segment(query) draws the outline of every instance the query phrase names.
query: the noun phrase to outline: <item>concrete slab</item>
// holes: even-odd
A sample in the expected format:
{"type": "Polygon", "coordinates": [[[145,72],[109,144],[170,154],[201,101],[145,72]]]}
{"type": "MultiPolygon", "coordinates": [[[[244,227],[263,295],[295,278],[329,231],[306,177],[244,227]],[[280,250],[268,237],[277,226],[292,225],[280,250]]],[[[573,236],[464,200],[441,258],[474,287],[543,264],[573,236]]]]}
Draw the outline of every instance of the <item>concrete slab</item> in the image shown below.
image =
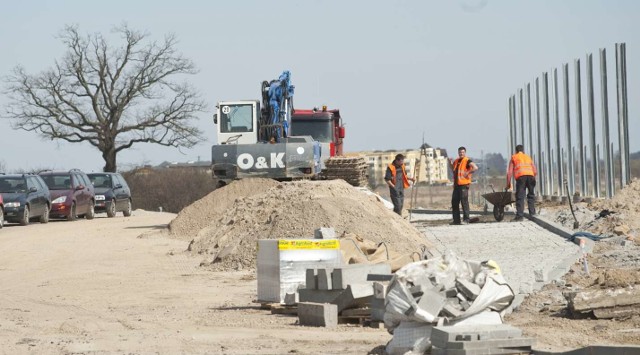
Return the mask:
{"type": "Polygon", "coordinates": [[[335,239],[337,238],[335,230],[333,228],[329,228],[321,227],[323,228],[316,229],[314,232],[314,239],[335,239]]]}
{"type": "Polygon", "coordinates": [[[317,272],[317,289],[322,290],[332,290],[332,269],[318,269],[317,272]]]}
{"type": "Polygon", "coordinates": [[[338,313],[347,308],[354,307],[363,306],[367,304],[370,304],[373,298],[373,285],[366,283],[364,284],[352,284],[348,285],[346,289],[335,298],[331,303],[336,304],[338,308],[338,313]]]}
{"type": "Polygon", "coordinates": [[[431,336],[431,341],[434,347],[438,347],[445,350],[448,342],[467,341],[492,340],[499,339],[522,338],[522,334],[521,330],[512,326],[502,324],[500,325],[488,325],[466,326],[450,326],[434,327],[431,336]]]}
{"type": "Polygon", "coordinates": [[[367,282],[369,274],[391,274],[391,268],[389,264],[352,264],[340,268],[336,268],[333,270],[332,279],[333,289],[346,289],[348,285],[367,282]]]}
{"type": "Polygon", "coordinates": [[[328,290],[306,289],[298,289],[299,297],[299,302],[325,303],[330,303],[345,290],[328,290]]]}
{"type": "Polygon", "coordinates": [[[317,270],[315,269],[308,269],[306,270],[305,279],[305,288],[313,290],[317,289],[317,270]]]}
{"type": "Polygon", "coordinates": [[[417,305],[422,309],[435,317],[437,317],[444,307],[448,299],[436,291],[430,290],[425,290],[417,305]]]}
{"type": "Polygon", "coordinates": [[[388,287],[387,283],[378,282],[374,282],[373,284],[374,294],[374,299],[380,299],[384,300],[387,292],[388,287]]]}
{"type": "Polygon", "coordinates": [[[338,321],[338,315],[337,306],[333,304],[323,303],[316,303],[302,302],[298,304],[298,316],[300,325],[324,327],[337,327],[338,321]]]}

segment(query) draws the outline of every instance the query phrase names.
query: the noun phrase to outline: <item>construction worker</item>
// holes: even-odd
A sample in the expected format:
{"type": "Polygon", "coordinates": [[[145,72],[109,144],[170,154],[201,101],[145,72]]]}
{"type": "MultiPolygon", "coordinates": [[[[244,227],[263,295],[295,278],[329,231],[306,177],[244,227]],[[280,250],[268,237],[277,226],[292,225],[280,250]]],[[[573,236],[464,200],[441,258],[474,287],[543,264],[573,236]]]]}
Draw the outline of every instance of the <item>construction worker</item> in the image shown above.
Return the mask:
{"type": "Polygon", "coordinates": [[[472,173],[478,170],[477,166],[470,158],[466,156],[466,147],[458,147],[458,157],[455,161],[449,160],[449,165],[453,172],[454,183],[454,187],[451,201],[452,205],[453,225],[468,224],[470,219],[469,212],[469,200],[468,202],[469,189],[472,179],[472,173]],[[462,204],[463,214],[463,219],[461,224],[460,215],[460,204],[462,204]]]}
{"type": "Polygon", "coordinates": [[[402,215],[403,204],[404,200],[404,189],[410,187],[409,181],[415,182],[415,179],[407,176],[404,160],[405,156],[401,154],[397,154],[392,163],[388,165],[385,175],[385,180],[390,190],[390,196],[394,206],[394,210],[398,215],[402,215]]]}
{"type": "Polygon", "coordinates": [[[522,144],[515,147],[516,153],[511,158],[508,166],[507,175],[507,189],[511,189],[511,178],[514,177],[516,181],[516,216],[513,221],[523,221],[525,193],[527,198],[529,213],[531,215],[535,215],[535,190],[537,171],[536,167],[531,157],[524,153],[524,148],[522,144]]]}

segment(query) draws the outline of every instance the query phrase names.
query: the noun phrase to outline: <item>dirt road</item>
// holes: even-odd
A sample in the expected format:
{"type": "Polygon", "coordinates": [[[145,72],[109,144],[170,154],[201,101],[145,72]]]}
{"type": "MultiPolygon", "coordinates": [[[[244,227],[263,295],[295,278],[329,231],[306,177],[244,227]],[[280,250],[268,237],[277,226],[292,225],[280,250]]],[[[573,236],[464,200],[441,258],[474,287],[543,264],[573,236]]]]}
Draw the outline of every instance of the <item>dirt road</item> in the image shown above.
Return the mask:
{"type": "Polygon", "coordinates": [[[166,225],[176,216],[168,213],[135,211],[132,217],[105,218],[101,215],[93,221],[80,220],[75,222],[53,221],[45,225],[34,223],[26,227],[7,225],[0,232],[0,345],[3,353],[226,353],[230,354],[319,353],[363,354],[372,351],[378,352],[390,338],[386,331],[342,325],[335,330],[296,326],[294,317],[272,315],[252,303],[256,294],[256,280],[253,272],[214,273],[199,268],[200,259],[184,254],[188,242],[167,238],[166,225]]]}

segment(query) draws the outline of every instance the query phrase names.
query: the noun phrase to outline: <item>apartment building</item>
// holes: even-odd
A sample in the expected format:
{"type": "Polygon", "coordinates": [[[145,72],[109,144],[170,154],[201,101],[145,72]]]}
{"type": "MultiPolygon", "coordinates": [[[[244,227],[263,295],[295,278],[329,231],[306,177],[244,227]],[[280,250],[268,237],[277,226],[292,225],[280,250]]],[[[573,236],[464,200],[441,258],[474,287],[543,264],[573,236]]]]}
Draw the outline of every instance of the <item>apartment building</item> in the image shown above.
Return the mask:
{"type": "MultiPolygon", "coordinates": [[[[369,165],[369,181],[371,185],[375,185],[384,184],[384,177],[387,167],[394,159],[396,154],[400,153],[404,155],[407,172],[410,176],[416,176],[415,165],[421,158],[421,149],[414,150],[372,151],[361,152],[357,153],[365,156],[369,165]]],[[[420,165],[419,182],[430,184],[443,184],[449,182],[447,157],[443,156],[446,154],[442,149],[429,147],[425,149],[426,157],[422,157],[422,162],[420,165]]]]}

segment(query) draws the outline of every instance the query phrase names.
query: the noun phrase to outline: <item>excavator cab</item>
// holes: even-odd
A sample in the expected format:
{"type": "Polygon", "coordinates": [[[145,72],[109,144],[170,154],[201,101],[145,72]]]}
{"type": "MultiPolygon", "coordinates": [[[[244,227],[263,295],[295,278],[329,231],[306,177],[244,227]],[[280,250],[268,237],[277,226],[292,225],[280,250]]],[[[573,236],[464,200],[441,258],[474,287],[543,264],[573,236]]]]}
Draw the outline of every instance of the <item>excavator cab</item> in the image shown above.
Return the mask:
{"type": "Polygon", "coordinates": [[[239,101],[219,102],[216,108],[216,115],[213,117],[217,127],[217,136],[218,144],[254,144],[258,142],[258,116],[260,113],[260,102],[256,100],[248,100],[246,101],[239,101]]]}

